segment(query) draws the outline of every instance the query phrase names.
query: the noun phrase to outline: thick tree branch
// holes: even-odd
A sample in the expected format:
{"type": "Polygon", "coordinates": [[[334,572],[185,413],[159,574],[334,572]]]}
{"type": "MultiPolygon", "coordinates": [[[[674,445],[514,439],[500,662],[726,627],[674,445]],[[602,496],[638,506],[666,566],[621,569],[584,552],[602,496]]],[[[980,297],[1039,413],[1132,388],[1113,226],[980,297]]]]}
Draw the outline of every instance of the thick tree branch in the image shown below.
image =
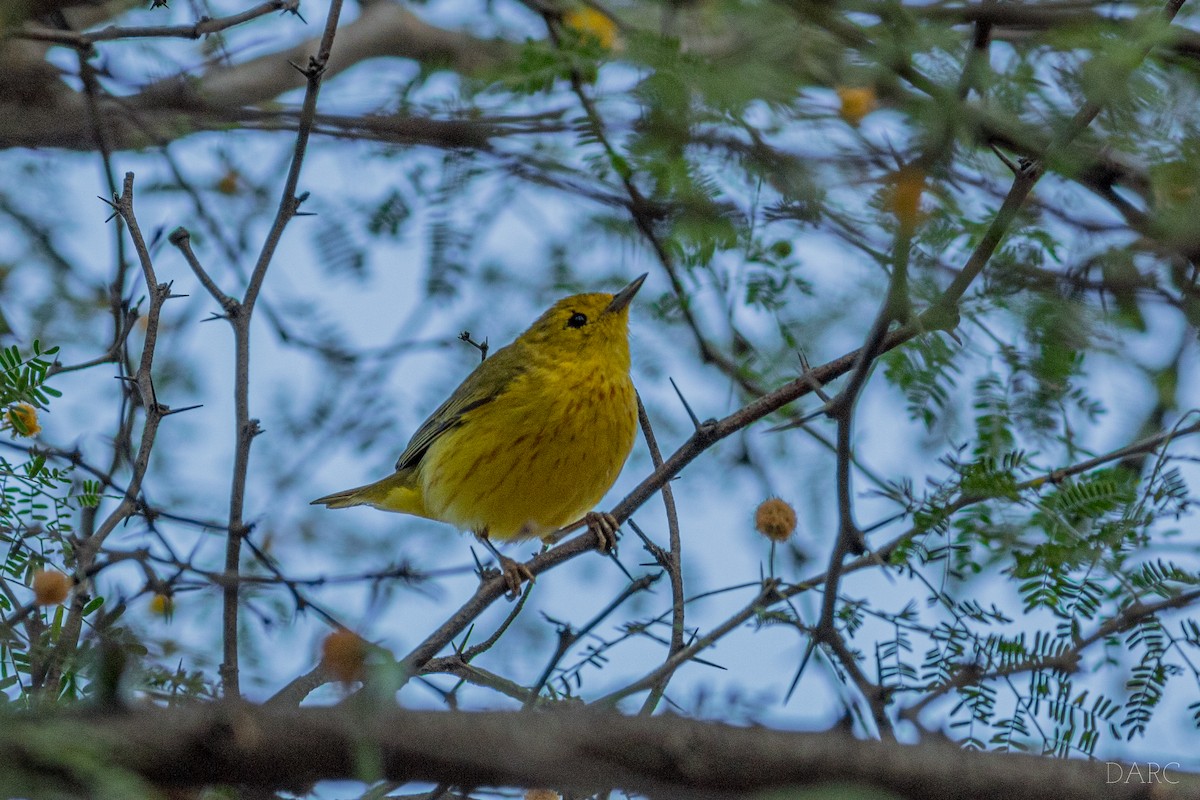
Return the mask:
{"type": "Polygon", "coordinates": [[[69,749],[81,746],[92,759],[129,770],[162,787],[194,787],[217,783],[269,788],[295,787],[321,779],[417,780],[464,787],[487,786],[548,787],[581,795],[614,788],[658,798],[715,798],[836,781],[889,790],[899,797],[947,800],[1016,796],[1025,800],[1072,800],[1195,797],[1200,790],[1200,777],[1169,765],[1160,783],[1106,783],[1110,770],[1106,763],[965,751],[949,744],[933,743],[917,747],[856,740],[836,732],[798,733],[732,726],[673,717],[632,717],[574,709],[539,712],[442,712],[333,708],[282,709],[234,704],[9,719],[0,734],[0,766],[6,774],[71,780],[69,749]],[[36,743],[55,741],[53,758],[40,757],[36,743]],[[376,764],[379,772],[364,772],[367,764],[376,764]]]}
{"type": "MultiPolygon", "coordinates": [[[[397,2],[383,1],[361,4],[362,12],[356,20],[338,28],[338,51],[331,56],[325,72],[328,78],[366,60],[385,57],[413,59],[425,64],[440,65],[466,75],[500,64],[509,54],[510,46],[503,42],[480,39],[471,35],[429,25],[397,2]]],[[[320,37],[301,42],[291,47],[227,67],[214,68],[200,77],[174,78],[149,86],[139,97],[141,102],[156,105],[153,99],[162,96],[186,96],[196,98],[206,105],[230,108],[270,101],[282,93],[305,86],[304,76],[291,67],[290,63],[304,64],[320,45],[320,37]]]]}
{"type": "MultiPolygon", "coordinates": [[[[105,137],[115,151],[165,143],[197,131],[227,129],[229,123],[250,124],[249,107],[276,99],[280,94],[305,86],[305,78],[290,63],[305,64],[321,41],[315,37],[288,48],[229,66],[217,66],[200,75],[179,75],[150,84],[139,93],[119,99],[100,98],[97,107],[105,137]]],[[[15,147],[54,147],[87,151],[95,148],[94,133],[86,112],[84,96],[59,79],[59,70],[44,61],[44,44],[30,41],[0,41],[0,49],[8,66],[0,81],[0,149],[15,147]]],[[[427,24],[399,3],[383,1],[363,5],[359,19],[338,28],[339,47],[326,66],[326,79],[366,60],[377,58],[409,58],[469,75],[499,64],[511,55],[511,45],[427,24]]],[[[291,0],[261,4],[235,17],[199,21],[193,25],[126,30],[137,37],[202,35],[251,20],[278,5],[286,10],[291,0]]],[[[122,29],[110,28],[84,34],[36,29],[29,33],[43,39],[52,38],[82,49],[96,41],[113,40],[122,29]]],[[[397,135],[420,138],[425,134],[409,125],[397,135]]],[[[444,142],[449,146],[475,145],[476,141],[456,142],[460,132],[444,142]]]]}

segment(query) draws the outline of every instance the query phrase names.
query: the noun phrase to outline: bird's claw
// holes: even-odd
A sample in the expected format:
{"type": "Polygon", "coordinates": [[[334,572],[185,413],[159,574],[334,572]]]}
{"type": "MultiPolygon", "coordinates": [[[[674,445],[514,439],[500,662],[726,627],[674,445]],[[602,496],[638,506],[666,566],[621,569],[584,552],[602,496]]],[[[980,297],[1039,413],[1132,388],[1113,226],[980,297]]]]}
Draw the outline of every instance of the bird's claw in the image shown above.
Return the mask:
{"type": "Polygon", "coordinates": [[[585,517],[585,522],[588,529],[596,535],[599,541],[599,547],[602,552],[616,552],[617,544],[617,532],[620,524],[612,514],[605,512],[589,512],[585,517]]]}
{"type": "Polygon", "coordinates": [[[527,565],[505,556],[499,556],[501,576],[507,587],[506,596],[514,600],[520,593],[520,588],[523,581],[527,580],[531,583],[536,583],[536,578],[527,565]]]}

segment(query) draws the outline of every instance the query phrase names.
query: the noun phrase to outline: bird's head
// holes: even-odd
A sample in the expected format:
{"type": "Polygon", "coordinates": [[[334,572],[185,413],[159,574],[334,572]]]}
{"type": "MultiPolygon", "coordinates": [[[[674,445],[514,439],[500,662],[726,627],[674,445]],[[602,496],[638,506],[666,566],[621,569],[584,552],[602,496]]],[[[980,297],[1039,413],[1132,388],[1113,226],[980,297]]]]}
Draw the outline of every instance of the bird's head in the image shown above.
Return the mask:
{"type": "Polygon", "coordinates": [[[628,323],[630,303],[647,276],[643,274],[616,294],[592,293],[569,296],[560,300],[544,313],[517,339],[518,343],[534,346],[551,357],[612,359],[628,370],[628,323]]]}

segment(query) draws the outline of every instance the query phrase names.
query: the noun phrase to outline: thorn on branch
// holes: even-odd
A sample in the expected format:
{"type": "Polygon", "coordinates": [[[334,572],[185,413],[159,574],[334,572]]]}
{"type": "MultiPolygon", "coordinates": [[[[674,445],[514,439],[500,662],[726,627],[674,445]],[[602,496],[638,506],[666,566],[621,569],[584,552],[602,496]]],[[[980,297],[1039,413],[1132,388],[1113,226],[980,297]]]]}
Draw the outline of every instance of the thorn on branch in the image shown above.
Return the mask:
{"type": "Polygon", "coordinates": [[[114,199],[110,200],[100,196],[97,196],[100,200],[113,209],[113,212],[105,219],[105,223],[111,222],[113,219],[120,215],[120,210],[117,204],[119,198],[114,194],[114,199]]]}
{"type": "Polygon", "coordinates": [[[668,552],[650,539],[630,517],[626,522],[629,526],[641,540],[645,549],[649,552],[656,561],[657,565],[669,571],[671,568],[671,560],[668,552]]]}
{"type": "Polygon", "coordinates": [[[459,340],[464,342],[474,347],[479,350],[481,357],[481,361],[486,359],[489,349],[489,343],[486,336],[482,343],[477,342],[473,340],[469,331],[465,330],[458,335],[459,340]]]}
{"type": "Polygon", "coordinates": [[[281,14],[285,14],[289,13],[294,15],[300,19],[305,25],[308,21],[302,16],[299,10],[300,4],[299,0],[280,0],[279,6],[281,14]]]}
{"type": "Polygon", "coordinates": [[[316,216],[318,212],[302,212],[299,210],[302,205],[312,194],[308,191],[304,191],[292,198],[291,203],[292,216],[316,216]]]}
{"type": "Polygon", "coordinates": [[[718,440],[717,430],[718,426],[718,421],[712,417],[701,422],[694,431],[691,439],[699,447],[704,448],[718,440]]]}
{"type": "Polygon", "coordinates": [[[1019,174],[1020,170],[1018,166],[1012,162],[998,146],[993,143],[989,146],[993,152],[1002,162],[1007,167],[1015,174],[1013,175],[1019,174]]]}
{"type": "Polygon", "coordinates": [[[148,249],[152,251],[156,250],[160,244],[164,234],[164,228],[161,226],[157,226],[151,236],[148,245],[148,249]]]}
{"type": "Polygon", "coordinates": [[[146,521],[148,526],[152,526],[158,517],[160,512],[152,508],[148,505],[143,497],[139,496],[135,501],[135,509],[134,513],[143,517],[146,521]]]}
{"type": "Polygon", "coordinates": [[[821,400],[827,404],[831,402],[831,398],[823,389],[821,384],[816,380],[812,374],[812,369],[805,352],[801,349],[798,354],[802,370],[801,378],[812,387],[814,392],[821,400]]]}
{"type": "Polygon", "coordinates": [[[467,645],[474,630],[475,625],[473,623],[466,631],[460,643],[451,642],[451,647],[456,657],[464,664],[468,663],[468,659],[464,655],[467,645]]]}
{"type": "Polygon", "coordinates": [[[668,378],[671,384],[680,401],[688,415],[695,429],[699,429],[702,424],[686,400],[673,378],[668,378]]]}
{"type": "Polygon", "coordinates": [[[774,577],[767,577],[762,581],[763,587],[760,596],[760,600],[764,606],[769,606],[777,603],[782,602],[786,599],[781,591],[782,581],[774,577]]]}
{"type": "Polygon", "coordinates": [[[865,537],[862,532],[855,524],[845,531],[847,549],[850,554],[857,556],[861,556],[868,552],[865,537]]]}
{"type": "Polygon", "coordinates": [[[160,406],[160,413],[164,417],[196,409],[203,407],[203,404],[196,404],[188,406],[173,409],[167,406],[160,406]]]}
{"type": "Polygon", "coordinates": [[[634,577],[619,559],[615,549],[606,554],[613,561],[631,583],[635,581],[634,577]]]}
{"type": "Polygon", "coordinates": [[[325,65],[327,54],[323,54],[326,58],[319,58],[316,56],[310,56],[308,68],[305,73],[306,76],[310,81],[322,75],[325,70],[325,65]]]}
{"type": "Polygon", "coordinates": [[[483,564],[480,560],[475,550],[472,546],[470,550],[472,558],[475,564],[475,573],[479,578],[481,582],[485,582],[491,578],[497,576],[499,571],[489,566],[483,564]]]}

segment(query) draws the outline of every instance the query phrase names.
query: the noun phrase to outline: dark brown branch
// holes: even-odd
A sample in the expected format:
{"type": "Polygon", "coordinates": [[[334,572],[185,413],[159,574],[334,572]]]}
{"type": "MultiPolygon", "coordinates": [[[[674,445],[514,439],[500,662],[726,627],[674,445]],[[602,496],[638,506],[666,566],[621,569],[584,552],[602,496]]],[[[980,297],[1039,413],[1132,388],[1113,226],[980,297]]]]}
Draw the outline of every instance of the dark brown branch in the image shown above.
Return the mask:
{"type": "Polygon", "coordinates": [[[856,740],[838,732],[801,733],[739,727],[672,717],[632,717],[572,709],[538,712],[435,712],[309,708],[287,710],[236,704],[216,704],[190,707],[8,719],[0,736],[0,763],[8,778],[25,775],[41,782],[56,774],[65,781],[73,747],[85,747],[93,762],[124,768],[161,787],[231,784],[274,789],[298,787],[323,779],[361,779],[363,763],[377,763],[384,779],[462,786],[550,787],[580,796],[612,788],[666,800],[727,797],[837,782],[889,791],[893,796],[925,800],[976,800],[981,797],[1011,797],[1026,800],[1119,800],[1198,796],[1200,776],[1171,765],[1168,784],[1109,783],[1105,762],[968,751],[940,742],[911,746],[856,740]],[[53,758],[39,758],[34,742],[55,742],[53,758]]]}

